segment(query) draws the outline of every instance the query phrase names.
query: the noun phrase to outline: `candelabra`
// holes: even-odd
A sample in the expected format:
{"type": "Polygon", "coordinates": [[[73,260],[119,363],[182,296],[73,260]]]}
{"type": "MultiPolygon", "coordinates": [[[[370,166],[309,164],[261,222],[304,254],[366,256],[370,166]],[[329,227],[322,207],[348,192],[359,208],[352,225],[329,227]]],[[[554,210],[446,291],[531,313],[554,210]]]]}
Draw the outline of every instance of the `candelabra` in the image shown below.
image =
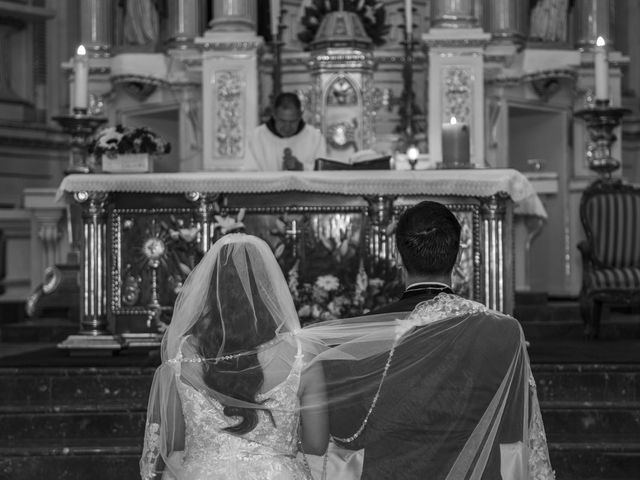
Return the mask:
{"type": "Polygon", "coordinates": [[[586,124],[590,139],[593,143],[592,155],[589,161],[589,168],[599,174],[605,179],[610,179],[613,172],[620,167],[620,161],[611,157],[611,147],[617,138],[613,132],[615,128],[619,126],[624,115],[631,111],[624,108],[609,106],[609,100],[598,100],[597,98],[593,107],[580,110],[574,113],[574,115],[584,120],[586,124]]]}
{"type": "Polygon", "coordinates": [[[54,121],[60,124],[63,130],[71,136],[70,143],[69,163],[68,167],[65,171],[66,174],[77,173],[90,173],[95,171],[96,166],[90,163],[87,149],[90,139],[98,127],[107,122],[108,118],[93,116],[88,114],[87,109],[81,108],[73,108],[73,114],[56,116],[52,117],[54,121]]]}
{"type": "Polygon", "coordinates": [[[399,128],[400,140],[399,150],[404,150],[406,154],[412,170],[416,167],[419,152],[415,139],[416,132],[414,114],[413,68],[413,57],[415,42],[406,24],[404,30],[404,42],[402,42],[404,49],[403,84],[402,104],[400,114],[401,119],[399,128]]]}
{"type": "Polygon", "coordinates": [[[273,85],[272,90],[272,103],[273,103],[282,90],[282,80],[281,59],[282,45],[283,47],[282,35],[283,31],[286,27],[282,24],[282,15],[287,11],[281,10],[278,17],[277,32],[274,36],[272,33],[272,52],[273,58],[272,81],[273,85]]]}

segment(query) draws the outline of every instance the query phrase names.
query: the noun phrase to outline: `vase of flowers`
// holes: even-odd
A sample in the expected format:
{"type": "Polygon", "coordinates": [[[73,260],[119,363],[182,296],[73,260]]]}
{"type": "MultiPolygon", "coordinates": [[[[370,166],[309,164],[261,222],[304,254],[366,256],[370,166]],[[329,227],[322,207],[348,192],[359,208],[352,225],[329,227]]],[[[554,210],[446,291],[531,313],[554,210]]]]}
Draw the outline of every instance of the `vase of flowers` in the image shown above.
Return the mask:
{"type": "Polygon", "coordinates": [[[113,127],[107,127],[98,132],[89,147],[89,152],[95,159],[95,169],[105,172],[120,173],[133,173],[153,171],[153,159],[158,155],[169,153],[171,149],[171,145],[147,127],[130,128],[119,125],[113,127]]]}

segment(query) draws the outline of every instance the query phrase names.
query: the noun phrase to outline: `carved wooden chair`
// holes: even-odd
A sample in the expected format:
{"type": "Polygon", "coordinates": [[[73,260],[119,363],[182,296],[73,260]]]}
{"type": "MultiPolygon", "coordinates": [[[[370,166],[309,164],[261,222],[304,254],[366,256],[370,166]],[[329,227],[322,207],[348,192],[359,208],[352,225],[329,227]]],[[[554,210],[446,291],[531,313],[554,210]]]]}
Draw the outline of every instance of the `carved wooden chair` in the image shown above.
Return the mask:
{"type": "Polygon", "coordinates": [[[640,305],[640,188],[629,185],[617,180],[597,180],[584,191],[580,205],[580,217],[587,238],[577,246],[582,254],[583,272],[580,299],[581,313],[585,326],[585,336],[596,339],[599,333],[600,319],[603,304],[615,306],[627,306],[640,305]]]}

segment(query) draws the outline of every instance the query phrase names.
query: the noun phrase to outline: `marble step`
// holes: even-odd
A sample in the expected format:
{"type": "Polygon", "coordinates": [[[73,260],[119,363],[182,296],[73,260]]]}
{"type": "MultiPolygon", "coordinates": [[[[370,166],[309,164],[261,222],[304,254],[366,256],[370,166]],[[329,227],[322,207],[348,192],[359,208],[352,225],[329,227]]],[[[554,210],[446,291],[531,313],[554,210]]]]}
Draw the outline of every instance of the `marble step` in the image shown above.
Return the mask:
{"type": "Polygon", "coordinates": [[[0,368],[0,386],[0,412],[16,411],[21,412],[61,412],[69,410],[91,410],[146,409],[148,397],[155,369],[153,367],[81,368],[0,368]]]}
{"type": "Polygon", "coordinates": [[[627,440],[624,436],[618,435],[612,438],[602,437],[598,442],[583,442],[580,437],[572,438],[568,437],[562,442],[549,442],[550,459],[558,480],[627,480],[640,478],[640,443],[636,437],[627,440]]]}
{"type": "Polygon", "coordinates": [[[605,402],[597,403],[591,403],[586,407],[584,403],[576,402],[562,402],[562,407],[554,402],[542,402],[541,409],[546,431],[549,441],[569,435],[579,435],[582,441],[587,442],[596,441],[604,435],[622,435],[640,444],[640,402],[618,404],[605,402]]]}
{"type": "Polygon", "coordinates": [[[532,368],[537,387],[538,397],[541,402],[640,402],[640,365],[628,364],[534,364],[532,368]]]}
{"type": "MultiPolygon", "coordinates": [[[[123,439],[114,440],[105,439],[55,439],[48,441],[33,442],[23,445],[17,443],[11,447],[0,447],[0,480],[31,480],[35,478],[59,478],[67,480],[83,480],[87,478],[94,480],[139,479],[138,464],[142,447],[140,439],[123,439]]],[[[568,440],[564,442],[553,442],[549,444],[550,458],[558,480],[628,480],[640,478],[640,444],[629,442],[624,443],[604,440],[597,442],[587,443],[568,440]]]]}
{"type": "Polygon", "coordinates": [[[9,446],[18,441],[23,441],[54,438],[62,440],[69,438],[143,438],[146,415],[146,411],[130,411],[104,412],[89,412],[85,411],[75,412],[43,413],[18,413],[0,414],[0,447],[9,446]]]}
{"type": "Polygon", "coordinates": [[[67,480],[139,480],[139,462],[142,449],[142,440],[138,438],[125,438],[111,439],[99,438],[59,439],[55,438],[24,442],[15,442],[12,446],[0,447],[0,480],[62,479],[67,480]]]}

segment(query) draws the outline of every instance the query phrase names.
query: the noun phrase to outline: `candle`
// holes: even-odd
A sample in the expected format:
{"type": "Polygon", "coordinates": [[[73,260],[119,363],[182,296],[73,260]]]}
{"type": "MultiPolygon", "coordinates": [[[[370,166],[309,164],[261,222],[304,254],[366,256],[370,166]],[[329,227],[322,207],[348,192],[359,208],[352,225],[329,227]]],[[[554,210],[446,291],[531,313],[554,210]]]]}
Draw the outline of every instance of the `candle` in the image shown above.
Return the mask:
{"type": "Polygon", "coordinates": [[[470,162],[470,143],[469,128],[466,124],[458,123],[452,116],[451,123],[442,125],[442,150],[443,166],[456,168],[462,166],[468,166],[470,162]]]}
{"type": "Polygon", "coordinates": [[[73,108],[87,109],[88,103],[88,75],[89,69],[88,60],[85,47],[81,44],[77,50],[74,60],[74,75],[75,91],[73,108]]]}
{"type": "Polygon", "coordinates": [[[596,99],[599,100],[607,100],[609,97],[609,80],[608,55],[606,43],[603,37],[598,36],[594,50],[595,81],[596,99]]]}
{"type": "Polygon", "coordinates": [[[412,0],[405,0],[405,22],[407,35],[410,36],[412,33],[413,22],[412,17],[412,0]]]}
{"type": "Polygon", "coordinates": [[[270,6],[271,20],[271,34],[274,41],[277,39],[279,31],[280,15],[280,0],[271,0],[270,6]]]}

